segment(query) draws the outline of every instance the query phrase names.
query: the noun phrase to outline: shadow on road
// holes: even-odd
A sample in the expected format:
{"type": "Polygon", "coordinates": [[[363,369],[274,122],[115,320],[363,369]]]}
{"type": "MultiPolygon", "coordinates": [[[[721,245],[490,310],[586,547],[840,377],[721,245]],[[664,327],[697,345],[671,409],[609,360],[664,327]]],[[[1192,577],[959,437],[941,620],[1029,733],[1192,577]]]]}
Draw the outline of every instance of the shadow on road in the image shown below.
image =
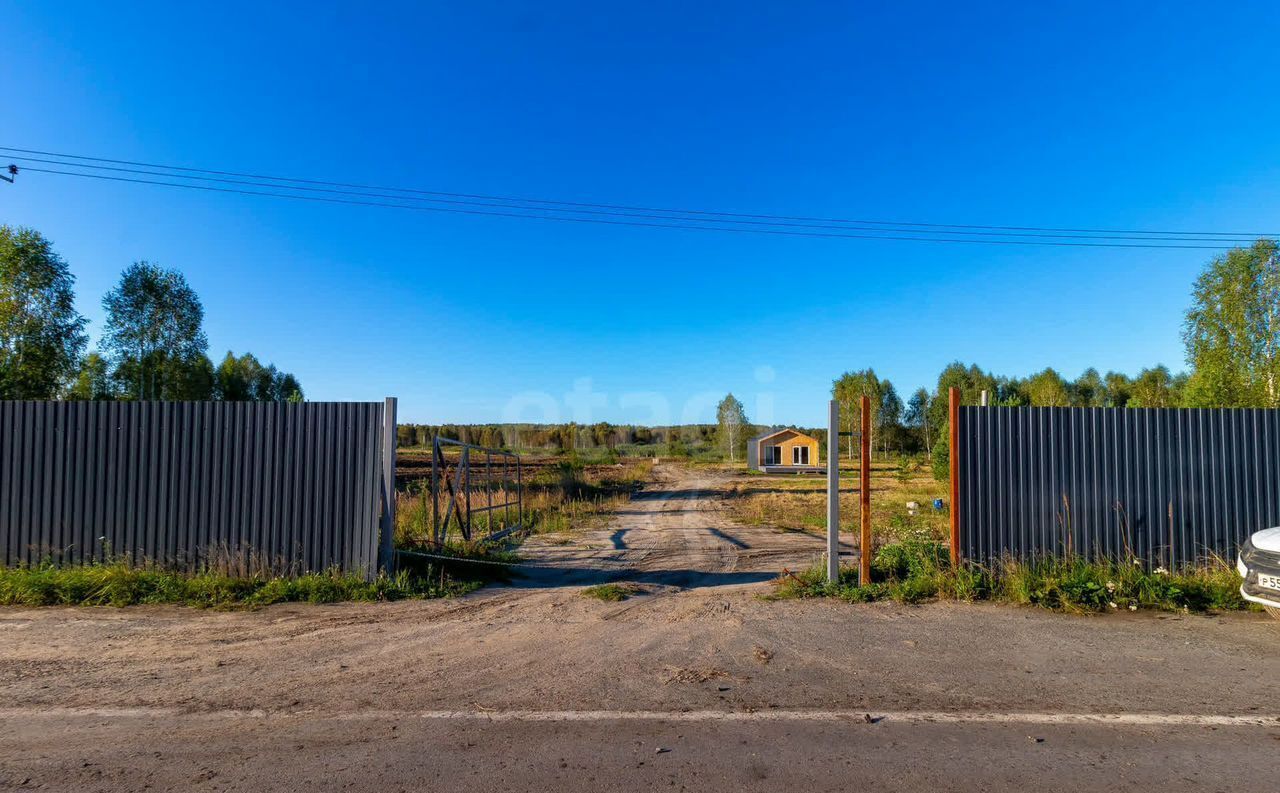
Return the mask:
{"type": "Polygon", "coordinates": [[[707,530],[714,535],[722,539],[740,549],[749,549],[751,545],[734,536],[714,527],[712,527],[707,530]]]}
{"type": "Polygon", "coordinates": [[[678,587],[688,589],[761,583],[777,578],[777,573],[765,571],[725,571],[715,572],[693,569],[675,569],[644,571],[632,569],[612,570],[571,567],[539,566],[518,568],[502,585],[519,589],[536,589],[579,586],[586,587],[600,584],[624,582],[678,587]]]}

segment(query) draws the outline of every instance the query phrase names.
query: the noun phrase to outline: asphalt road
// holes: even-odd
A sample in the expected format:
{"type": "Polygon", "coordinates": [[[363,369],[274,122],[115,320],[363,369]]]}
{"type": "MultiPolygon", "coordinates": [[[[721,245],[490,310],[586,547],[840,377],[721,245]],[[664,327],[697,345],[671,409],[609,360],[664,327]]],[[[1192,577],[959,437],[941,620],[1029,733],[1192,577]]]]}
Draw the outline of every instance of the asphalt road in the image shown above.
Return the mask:
{"type": "Polygon", "coordinates": [[[887,718],[876,723],[798,718],[759,722],[636,720],[489,722],[479,718],[439,719],[407,717],[364,719],[241,717],[190,715],[180,719],[142,715],[86,714],[72,718],[53,716],[25,720],[20,736],[7,739],[5,773],[10,786],[65,790],[337,790],[366,791],[455,790],[482,791],[728,791],[792,789],[814,791],[867,789],[892,791],[1271,790],[1276,768],[1276,728],[1192,726],[1188,727],[905,722],[887,718]]]}
{"type": "Polygon", "coordinates": [[[525,551],[539,566],[524,577],[459,600],[323,606],[285,605],[252,612],[206,612],[176,608],[86,609],[0,609],[0,790],[423,790],[476,791],[747,790],[1062,790],[1266,791],[1275,789],[1280,735],[1280,625],[1257,615],[1204,616],[1137,614],[1079,617],[995,606],[942,603],[918,607],[761,599],[774,571],[812,559],[822,545],[813,537],[734,525],[723,508],[717,478],[672,469],[605,527],[572,537],[541,537],[525,551]],[[584,598],[582,587],[605,580],[634,580],[644,593],[619,604],[584,598]]]}

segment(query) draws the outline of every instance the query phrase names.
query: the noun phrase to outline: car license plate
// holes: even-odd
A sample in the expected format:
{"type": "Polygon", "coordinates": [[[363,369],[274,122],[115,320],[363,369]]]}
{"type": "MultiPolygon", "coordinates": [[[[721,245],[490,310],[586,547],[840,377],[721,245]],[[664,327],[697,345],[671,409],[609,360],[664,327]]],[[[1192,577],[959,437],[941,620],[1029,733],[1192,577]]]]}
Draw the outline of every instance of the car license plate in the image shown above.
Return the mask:
{"type": "Polygon", "coordinates": [[[1280,576],[1265,574],[1259,574],[1258,579],[1258,585],[1261,587],[1273,590],[1280,591],[1280,576]]]}

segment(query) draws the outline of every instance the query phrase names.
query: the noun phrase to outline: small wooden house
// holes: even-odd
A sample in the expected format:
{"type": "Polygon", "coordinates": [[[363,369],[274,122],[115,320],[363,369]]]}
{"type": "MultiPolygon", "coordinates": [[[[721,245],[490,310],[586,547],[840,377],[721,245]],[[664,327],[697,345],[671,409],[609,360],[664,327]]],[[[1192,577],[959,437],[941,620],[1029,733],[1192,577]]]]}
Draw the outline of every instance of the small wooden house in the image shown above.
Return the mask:
{"type": "Polygon", "coordinates": [[[749,440],[747,447],[747,464],[749,469],[758,470],[767,473],[793,473],[818,472],[822,470],[818,461],[819,444],[818,440],[796,430],[787,428],[766,432],[749,440]]]}

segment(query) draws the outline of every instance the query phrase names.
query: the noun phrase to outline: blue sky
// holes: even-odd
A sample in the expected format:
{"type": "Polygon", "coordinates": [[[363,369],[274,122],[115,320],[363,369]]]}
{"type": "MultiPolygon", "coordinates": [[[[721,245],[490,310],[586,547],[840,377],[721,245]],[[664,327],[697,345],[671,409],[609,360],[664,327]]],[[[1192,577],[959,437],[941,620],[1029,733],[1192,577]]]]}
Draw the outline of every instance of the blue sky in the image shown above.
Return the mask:
{"type": "MultiPolygon", "coordinates": [[[[190,166],[449,191],[739,212],[975,224],[1272,232],[1280,230],[1280,74],[1272,57],[1280,7],[1273,4],[1030,3],[828,5],[475,3],[380,5],[8,3],[1,3],[0,145],[190,166]]],[[[146,259],[183,270],[204,301],[211,356],[247,350],[298,374],[311,399],[401,399],[401,419],[426,422],[564,419],[657,422],[711,419],[713,398],[733,390],[755,420],[821,424],[832,377],[871,365],[906,394],[956,358],[1015,375],[1053,366],[1071,377],[1088,365],[1131,372],[1158,362],[1181,368],[1180,324],[1192,279],[1212,253],[1199,250],[1081,249],[793,238],[521,220],[286,201],[26,173],[0,188],[0,222],[34,226],[50,237],[78,277],[79,308],[101,329],[101,297],[131,260],[146,259]]]]}

